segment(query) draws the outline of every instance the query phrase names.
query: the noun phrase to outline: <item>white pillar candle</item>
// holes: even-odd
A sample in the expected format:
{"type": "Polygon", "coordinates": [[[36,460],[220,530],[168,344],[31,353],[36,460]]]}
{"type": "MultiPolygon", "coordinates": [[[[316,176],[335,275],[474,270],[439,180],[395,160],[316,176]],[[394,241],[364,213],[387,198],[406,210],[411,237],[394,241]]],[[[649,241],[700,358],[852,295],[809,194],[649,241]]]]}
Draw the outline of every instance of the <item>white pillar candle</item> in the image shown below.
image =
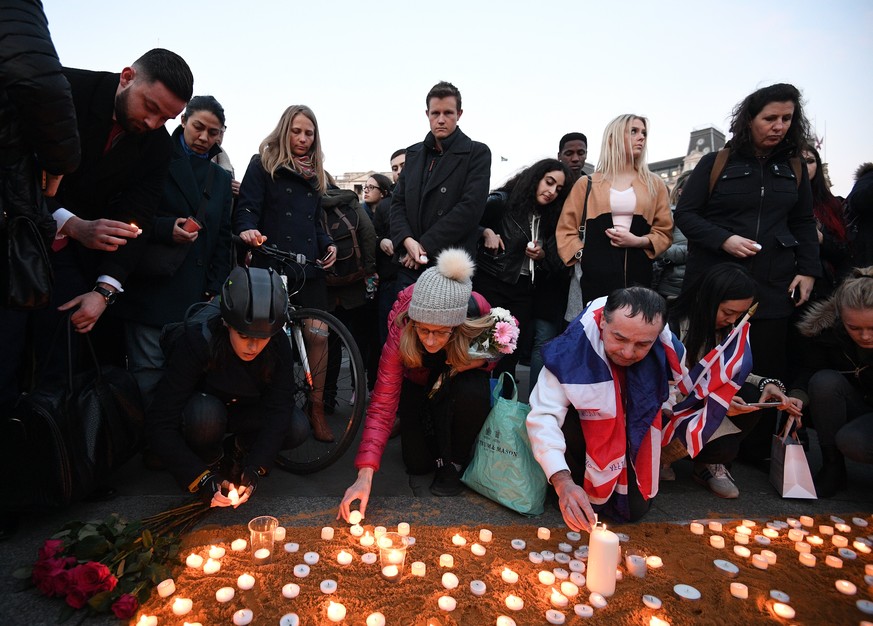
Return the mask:
{"type": "Polygon", "coordinates": [[[748,588],[745,584],[734,582],[730,584],[730,592],[733,597],[744,600],[748,598],[748,588]]]}
{"type": "Polygon", "coordinates": [[[296,613],[287,613],[280,618],[279,622],[279,626],[299,626],[300,622],[299,617],[296,613]]]}
{"type": "Polygon", "coordinates": [[[185,615],[191,611],[193,607],[193,601],[188,598],[184,598],[178,597],[174,599],[172,606],[172,610],[175,615],[180,616],[185,615]]]}
{"type": "Polygon", "coordinates": [[[722,532],[722,526],[721,522],[713,521],[709,521],[708,526],[709,530],[713,532],[722,532]]]}
{"type": "Polygon", "coordinates": [[[543,527],[539,527],[537,530],[537,538],[543,540],[549,540],[551,535],[550,529],[543,527]]]}
{"type": "Polygon", "coordinates": [[[221,565],[220,561],[216,559],[211,558],[206,561],[203,568],[204,574],[210,575],[216,573],[221,569],[221,565]]]}
{"type": "Polygon", "coordinates": [[[601,594],[596,592],[592,592],[589,596],[589,602],[594,608],[601,609],[607,607],[607,601],[605,597],[601,594]]]}
{"type": "Polygon", "coordinates": [[[249,609],[245,608],[237,611],[233,614],[232,620],[235,626],[246,626],[252,622],[253,618],[253,612],[249,609]]]}
{"type": "Polygon", "coordinates": [[[845,536],[839,535],[834,535],[832,538],[832,543],[835,547],[840,548],[844,548],[848,546],[848,540],[845,536]]]}
{"type": "Polygon", "coordinates": [[[578,616],[584,618],[589,618],[593,616],[594,612],[593,608],[587,604],[575,604],[574,607],[574,613],[578,616]]]}
{"type": "Polygon", "coordinates": [[[698,522],[692,522],[690,525],[690,530],[693,534],[698,535],[703,535],[704,531],[704,525],[698,522]]]}
{"type": "Polygon", "coordinates": [[[255,579],[251,574],[245,573],[238,577],[237,581],[237,585],[239,589],[244,590],[249,590],[253,588],[255,584],[255,579]]]}
{"type": "Polygon", "coordinates": [[[473,555],[480,556],[484,556],[486,553],[486,548],[480,544],[476,543],[471,545],[471,551],[473,555]]]}
{"type": "Polygon", "coordinates": [[[352,536],[357,537],[361,537],[364,533],[364,528],[358,524],[350,526],[349,531],[352,536]]]}
{"type": "Polygon", "coordinates": [[[811,553],[811,547],[809,543],[803,542],[795,542],[795,550],[800,553],[811,553]]]}
{"type": "Polygon", "coordinates": [[[438,605],[441,610],[448,612],[454,611],[457,605],[457,603],[455,599],[449,596],[441,596],[438,600],[438,605]]]}
{"type": "Polygon", "coordinates": [[[377,555],[374,553],[365,553],[361,555],[361,561],[366,564],[370,565],[374,564],[377,560],[377,555]]]}
{"type": "Polygon", "coordinates": [[[165,598],[171,596],[175,591],[175,585],[174,580],[170,578],[165,580],[158,584],[157,589],[158,593],[161,598],[165,598]]]}
{"type": "Polygon", "coordinates": [[[416,561],[411,564],[411,571],[412,575],[421,577],[425,576],[426,572],[426,567],[425,563],[420,561],[416,561]]]}
{"type": "Polygon", "coordinates": [[[225,556],[226,552],[225,548],[218,546],[212,545],[209,549],[208,554],[209,558],[214,559],[220,559],[225,556]]]}
{"type": "Polygon", "coordinates": [[[397,533],[402,536],[409,536],[411,529],[410,524],[405,522],[400,522],[397,527],[397,533]]]}
{"type": "Polygon", "coordinates": [[[455,574],[450,572],[447,572],[442,575],[441,582],[444,588],[448,590],[454,589],[458,587],[459,583],[459,579],[455,574]]]}
{"type": "Polygon", "coordinates": [[[809,516],[799,516],[799,520],[802,526],[809,528],[813,527],[814,523],[814,519],[809,516]]]}
{"type": "Polygon", "coordinates": [[[455,534],[452,538],[452,543],[456,546],[463,546],[467,544],[466,539],[458,534],[455,534]]]}
{"type": "Polygon", "coordinates": [[[804,536],[803,532],[798,529],[792,529],[788,531],[788,539],[795,542],[802,541],[804,536]]]}
{"type": "Polygon", "coordinates": [[[769,565],[774,565],[777,560],[777,555],[773,551],[769,550],[762,550],[760,554],[764,557],[769,565]]]}
{"type": "Polygon", "coordinates": [[[579,592],[579,587],[575,584],[569,581],[563,581],[560,586],[560,590],[562,594],[570,598],[577,596],[579,592]]]}
{"type": "Polygon", "coordinates": [[[662,559],[658,556],[654,555],[646,558],[646,563],[648,568],[655,569],[662,567],[663,563],[662,559]]]}
{"type": "Polygon", "coordinates": [[[734,535],[734,539],[737,544],[743,545],[747,545],[749,542],[749,536],[743,534],[737,533],[734,535]]]}
{"type": "Polygon", "coordinates": [[[593,527],[590,534],[589,545],[588,575],[586,584],[589,591],[598,593],[603,596],[611,596],[615,590],[616,579],[615,575],[616,559],[619,549],[619,540],[616,534],[610,531],[598,522],[593,527]]]}
{"type": "Polygon", "coordinates": [[[274,541],[281,542],[285,540],[287,532],[286,528],[279,526],[274,531],[274,541]]]}
{"type": "Polygon", "coordinates": [[[524,550],[526,546],[526,542],[520,539],[514,539],[512,540],[511,540],[510,544],[513,549],[520,550],[524,550]]]}
{"type": "Polygon", "coordinates": [[[768,568],[768,564],[767,560],[762,554],[756,554],[752,556],[752,565],[758,569],[765,570],[768,568]]]}
{"type": "Polygon", "coordinates": [[[517,573],[505,566],[501,573],[501,577],[504,582],[511,584],[517,583],[519,576],[517,573]]]}
{"type": "Polygon", "coordinates": [[[329,541],[333,539],[334,535],[334,528],[330,527],[323,527],[321,530],[321,539],[329,541]]]}
{"type": "Polygon", "coordinates": [[[561,625],[565,623],[565,616],[559,611],[550,609],[545,612],[546,621],[550,624],[561,625]]]}
{"type": "Polygon", "coordinates": [[[282,594],[284,598],[291,599],[296,598],[300,592],[300,586],[294,583],[286,583],[282,588],[282,594]]]}
{"type": "Polygon", "coordinates": [[[375,539],[368,530],[359,540],[361,545],[365,547],[370,547],[375,543],[375,539]]]}
{"type": "Polygon", "coordinates": [[[496,626],[517,626],[515,620],[509,617],[504,615],[497,616],[496,626]]]}
{"type": "Polygon", "coordinates": [[[483,543],[487,543],[491,542],[493,538],[493,534],[491,530],[483,528],[479,532],[479,540],[483,543]]]}
{"type": "Polygon", "coordinates": [[[832,536],[834,533],[834,528],[829,525],[819,525],[818,529],[820,535],[825,535],[832,536]]]}
{"type": "Polygon", "coordinates": [[[487,588],[484,582],[480,580],[472,580],[469,585],[471,593],[477,596],[481,596],[485,594],[487,588]]]}
{"type": "Polygon", "coordinates": [[[309,566],[305,564],[299,564],[294,566],[293,571],[294,576],[300,578],[304,578],[308,576],[310,572],[309,566]]]}
{"type": "Polygon", "coordinates": [[[515,611],[519,611],[523,609],[524,605],[524,601],[519,597],[511,594],[506,597],[505,601],[505,605],[511,610],[515,611]]]}
{"type": "Polygon", "coordinates": [[[232,551],[242,551],[246,549],[247,543],[245,539],[236,539],[231,543],[231,547],[232,551]]]}
{"type": "Polygon", "coordinates": [[[358,525],[363,520],[363,516],[359,510],[354,510],[350,512],[348,522],[352,525],[358,525]]]}
{"type": "Polygon", "coordinates": [[[384,615],[380,612],[376,612],[369,615],[366,620],[366,626],[386,626],[386,619],[384,615]]]}
{"type": "Polygon", "coordinates": [[[736,545],[738,546],[734,546],[734,551],[736,555],[743,558],[747,558],[752,554],[748,547],[736,545]]]}
{"type": "Polygon", "coordinates": [[[814,567],[816,563],[816,558],[814,555],[807,553],[799,553],[799,559],[800,563],[808,567],[814,567]]]}
{"type": "Polygon", "coordinates": [[[320,584],[320,591],[326,595],[335,593],[337,589],[337,584],[335,580],[329,579],[324,579],[320,584]]]}
{"type": "Polygon", "coordinates": [[[555,584],[555,576],[552,572],[543,570],[543,571],[538,572],[538,579],[541,584],[549,586],[555,584]]]}
{"type": "Polygon", "coordinates": [[[352,562],[353,558],[352,554],[342,549],[337,555],[336,559],[339,565],[344,565],[342,566],[348,565],[352,562]]]}
{"type": "Polygon", "coordinates": [[[795,616],[795,610],[790,606],[786,604],[779,602],[774,602],[773,607],[773,612],[779,617],[786,619],[793,619],[795,616]]]}
{"type": "Polygon", "coordinates": [[[343,621],[346,615],[346,609],[343,604],[330,601],[330,602],[327,608],[327,616],[330,621],[335,623],[343,621]]]}
{"type": "Polygon", "coordinates": [[[289,542],[284,544],[284,550],[288,553],[295,553],[299,551],[299,544],[295,542],[289,542]]]}
{"type": "Polygon", "coordinates": [[[825,558],[825,565],[835,568],[842,568],[843,562],[841,558],[831,555],[827,555],[825,558]]]}
{"type": "Polygon", "coordinates": [[[529,560],[533,565],[542,564],[544,560],[542,556],[539,552],[531,551],[528,556],[529,560]]]}
{"type": "Polygon", "coordinates": [[[454,560],[452,555],[448,554],[442,554],[439,558],[439,567],[452,568],[454,565],[454,560]]]}
{"type": "Polygon", "coordinates": [[[725,546],[724,537],[716,535],[712,535],[709,539],[711,546],[718,549],[723,549],[725,546]]]}
{"type": "Polygon", "coordinates": [[[218,589],[215,593],[215,597],[217,602],[222,603],[228,602],[234,598],[235,594],[235,590],[231,587],[223,587],[218,589]]]}
{"type": "Polygon", "coordinates": [[[186,559],[186,565],[191,568],[195,569],[199,569],[202,567],[204,560],[202,557],[193,553],[188,555],[186,559]]]}

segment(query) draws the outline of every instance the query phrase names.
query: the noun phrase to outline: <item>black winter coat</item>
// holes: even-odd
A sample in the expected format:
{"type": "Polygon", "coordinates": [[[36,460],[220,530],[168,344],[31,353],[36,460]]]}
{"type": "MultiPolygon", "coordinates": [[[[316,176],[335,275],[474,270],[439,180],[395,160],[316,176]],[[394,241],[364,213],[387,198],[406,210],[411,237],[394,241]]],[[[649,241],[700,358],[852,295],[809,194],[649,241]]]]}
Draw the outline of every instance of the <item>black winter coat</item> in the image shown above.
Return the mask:
{"type": "Polygon", "coordinates": [[[851,243],[852,265],[858,267],[865,267],[873,265],[873,163],[864,163],[856,173],[856,182],[847,198],[849,233],[851,243]]]}
{"type": "Polygon", "coordinates": [[[715,153],[704,156],[697,165],[683,190],[674,215],[676,224],[688,238],[688,253],[683,290],[687,288],[712,265],[723,262],[735,262],[747,268],[757,281],[759,304],[756,319],[788,318],[795,309],[787,288],[796,274],[818,277],[821,271],[811,194],[806,168],[801,168],[802,178],[799,185],[789,163],[789,154],[785,149],[776,151],[765,160],[733,152],[711,195],[709,191],[710,174],[716,157],[715,153]],[[756,255],[743,259],[732,256],[722,250],[721,245],[734,234],[756,241],[763,247],[756,255]]]}

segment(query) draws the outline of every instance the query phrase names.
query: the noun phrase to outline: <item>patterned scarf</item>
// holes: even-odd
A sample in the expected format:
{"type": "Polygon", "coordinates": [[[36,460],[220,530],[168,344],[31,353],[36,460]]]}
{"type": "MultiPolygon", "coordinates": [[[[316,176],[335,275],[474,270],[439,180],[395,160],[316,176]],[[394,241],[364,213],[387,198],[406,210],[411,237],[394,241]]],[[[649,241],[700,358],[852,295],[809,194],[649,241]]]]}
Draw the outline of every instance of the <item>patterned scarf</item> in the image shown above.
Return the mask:
{"type": "Polygon", "coordinates": [[[303,177],[308,180],[316,176],[316,170],[312,156],[308,155],[302,157],[298,157],[293,155],[291,157],[293,165],[293,169],[303,177]]]}

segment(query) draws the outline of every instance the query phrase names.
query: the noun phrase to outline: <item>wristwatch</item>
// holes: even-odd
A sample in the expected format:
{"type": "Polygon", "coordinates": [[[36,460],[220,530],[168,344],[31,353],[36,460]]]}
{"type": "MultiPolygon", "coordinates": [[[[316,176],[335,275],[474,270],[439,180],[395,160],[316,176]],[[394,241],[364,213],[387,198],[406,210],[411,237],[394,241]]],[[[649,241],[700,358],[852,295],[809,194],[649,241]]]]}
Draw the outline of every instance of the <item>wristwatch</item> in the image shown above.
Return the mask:
{"type": "Polygon", "coordinates": [[[116,300],[117,296],[117,292],[109,290],[97,284],[92,291],[97,293],[104,297],[106,306],[113,304],[116,300]]]}

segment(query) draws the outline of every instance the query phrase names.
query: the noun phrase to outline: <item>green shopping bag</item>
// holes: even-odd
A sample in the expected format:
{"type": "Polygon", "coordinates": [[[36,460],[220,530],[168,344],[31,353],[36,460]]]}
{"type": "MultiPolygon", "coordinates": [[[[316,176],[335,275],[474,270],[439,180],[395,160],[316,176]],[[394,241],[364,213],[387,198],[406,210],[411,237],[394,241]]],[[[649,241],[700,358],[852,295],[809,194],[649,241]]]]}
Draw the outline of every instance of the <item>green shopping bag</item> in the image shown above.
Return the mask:
{"type": "Polygon", "coordinates": [[[547,479],[532,453],[525,422],[530,409],[529,405],[518,401],[517,385],[512,376],[505,372],[500,375],[492,391],[493,406],[477,438],[474,455],[461,480],[473,490],[506,507],[528,516],[542,514],[547,484],[547,479]],[[512,383],[512,399],[502,397],[504,379],[512,383]]]}

